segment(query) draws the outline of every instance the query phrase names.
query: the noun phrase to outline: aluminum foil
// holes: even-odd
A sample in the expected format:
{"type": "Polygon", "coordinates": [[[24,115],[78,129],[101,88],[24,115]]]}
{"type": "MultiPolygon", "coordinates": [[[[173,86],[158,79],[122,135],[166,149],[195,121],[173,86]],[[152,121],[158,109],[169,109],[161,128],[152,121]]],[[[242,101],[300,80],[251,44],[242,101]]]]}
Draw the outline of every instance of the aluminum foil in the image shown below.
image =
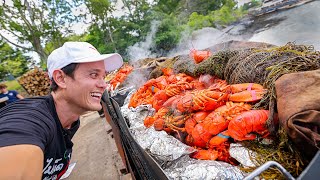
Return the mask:
{"type": "MultiPolygon", "coordinates": [[[[188,155],[196,150],[184,144],[164,131],[156,131],[153,127],[147,128],[144,126],[143,121],[147,115],[154,115],[155,111],[151,105],[142,105],[135,108],[128,108],[128,104],[130,97],[134,91],[131,91],[128,95],[123,106],[121,108],[122,116],[127,119],[129,123],[129,129],[138,144],[156,160],[163,169],[169,179],[189,180],[196,179],[243,179],[245,174],[236,166],[224,162],[208,160],[198,160],[190,158],[188,155]]],[[[243,158],[241,153],[243,153],[245,148],[240,148],[235,144],[231,152],[241,160],[248,158],[243,158]]],[[[247,162],[243,160],[244,164],[247,162]]]]}
{"type": "Polygon", "coordinates": [[[250,150],[238,143],[233,143],[229,145],[231,146],[230,147],[229,152],[230,156],[234,158],[241,164],[245,167],[254,167],[256,166],[253,161],[256,156],[255,157],[255,152],[254,152],[250,150]]]}
{"type": "Polygon", "coordinates": [[[230,164],[224,162],[207,160],[198,160],[187,157],[189,156],[185,156],[178,160],[180,161],[173,162],[173,164],[169,167],[164,170],[166,174],[170,179],[179,180],[197,180],[201,179],[201,180],[224,179],[231,179],[235,180],[239,179],[243,179],[244,177],[243,173],[235,166],[233,166],[230,164]]]}
{"type": "Polygon", "coordinates": [[[137,127],[141,127],[141,126],[145,127],[143,123],[144,120],[147,116],[152,115],[155,113],[155,109],[150,105],[141,105],[135,108],[128,108],[128,105],[126,104],[120,108],[123,115],[123,117],[127,119],[129,124],[128,126],[131,128],[137,127]]]}
{"type": "Polygon", "coordinates": [[[126,104],[120,109],[124,117],[128,119],[130,125],[129,129],[131,133],[139,145],[146,151],[156,159],[162,163],[175,160],[185,155],[187,155],[195,151],[193,148],[184,144],[177,139],[172,136],[168,135],[165,131],[156,131],[153,127],[147,128],[144,126],[143,121],[147,115],[152,115],[156,111],[149,105],[142,105],[135,108],[128,108],[126,104]]]}
{"type": "Polygon", "coordinates": [[[127,107],[130,101],[131,96],[132,96],[137,90],[133,88],[131,89],[130,90],[127,96],[124,101],[124,105],[122,105],[127,107]]]}

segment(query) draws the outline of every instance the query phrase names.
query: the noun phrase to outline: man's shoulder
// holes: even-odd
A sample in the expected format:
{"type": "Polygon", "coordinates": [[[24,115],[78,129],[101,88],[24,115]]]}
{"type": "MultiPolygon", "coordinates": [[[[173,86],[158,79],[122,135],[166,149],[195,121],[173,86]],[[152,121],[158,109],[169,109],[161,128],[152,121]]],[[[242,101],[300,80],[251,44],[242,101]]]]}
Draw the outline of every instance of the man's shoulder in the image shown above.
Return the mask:
{"type": "Polygon", "coordinates": [[[40,96],[38,97],[26,98],[19,101],[15,103],[15,106],[25,106],[38,107],[45,106],[49,105],[50,101],[50,96],[40,96]]]}
{"type": "Polygon", "coordinates": [[[0,114],[5,115],[6,114],[11,114],[13,113],[18,115],[19,114],[25,115],[37,113],[47,114],[51,111],[50,100],[48,96],[42,96],[44,97],[26,98],[21,100],[14,103],[11,103],[4,107],[0,109],[0,114]]]}
{"type": "Polygon", "coordinates": [[[50,129],[54,129],[56,125],[54,115],[53,117],[52,109],[48,101],[48,97],[37,97],[35,98],[28,98],[8,104],[0,109],[0,128],[10,127],[14,127],[18,129],[29,128],[34,129],[34,127],[44,129],[48,128],[50,129]]]}

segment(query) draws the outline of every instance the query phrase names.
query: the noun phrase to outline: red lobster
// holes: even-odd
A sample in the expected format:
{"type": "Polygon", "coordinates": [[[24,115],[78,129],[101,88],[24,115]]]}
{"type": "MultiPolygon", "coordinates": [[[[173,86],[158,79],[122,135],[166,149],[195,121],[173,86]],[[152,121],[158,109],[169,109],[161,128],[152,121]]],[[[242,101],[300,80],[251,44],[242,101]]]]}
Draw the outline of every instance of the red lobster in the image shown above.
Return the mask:
{"type": "Polygon", "coordinates": [[[231,93],[229,96],[229,101],[238,102],[254,102],[261,99],[264,94],[266,93],[266,89],[263,89],[263,86],[259,85],[261,84],[251,83],[243,83],[241,84],[236,84],[230,85],[231,93]]]}
{"type": "Polygon", "coordinates": [[[248,140],[252,140],[256,139],[256,134],[258,134],[262,136],[263,137],[269,136],[269,132],[266,126],[266,122],[268,118],[269,114],[269,110],[251,110],[249,111],[243,112],[239,115],[233,118],[230,122],[228,128],[228,134],[234,139],[239,141],[248,140]]]}
{"type": "Polygon", "coordinates": [[[201,111],[208,111],[213,110],[225,104],[228,97],[228,94],[226,93],[215,91],[209,89],[206,89],[202,90],[197,90],[187,93],[178,100],[176,108],[180,111],[183,112],[190,111],[188,112],[201,111]]]}
{"type": "Polygon", "coordinates": [[[194,62],[197,64],[203,61],[204,60],[205,60],[213,54],[208,50],[204,50],[202,51],[194,49],[191,49],[190,52],[190,54],[189,54],[192,59],[193,57],[194,62]]]}

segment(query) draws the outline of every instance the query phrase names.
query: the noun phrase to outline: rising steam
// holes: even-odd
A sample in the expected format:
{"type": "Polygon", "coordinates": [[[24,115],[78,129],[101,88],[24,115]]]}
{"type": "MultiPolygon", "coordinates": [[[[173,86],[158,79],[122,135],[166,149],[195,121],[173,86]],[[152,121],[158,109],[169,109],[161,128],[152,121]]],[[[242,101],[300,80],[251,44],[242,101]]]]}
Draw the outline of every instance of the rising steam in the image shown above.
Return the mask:
{"type": "Polygon", "coordinates": [[[182,38],[180,42],[177,47],[169,52],[167,56],[170,57],[183,54],[188,54],[191,49],[193,49],[202,50],[215,45],[221,43],[231,40],[240,40],[243,38],[234,36],[225,33],[231,29],[226,29],[221,31],[217,29],[207,27],[202,29],[195,31],[190,35],[190,34],[187,30],[182,33],[182,38]]]}
{"type": "Polygon", "coordinates": [[[152,58],[156,57],[156,54],[152,54],[150,50],[154,45],[153,40],[154,37],[160,23],[159,21],[152,21],[151,24],[151,29],[147,36],[146,37],[145,41],[136,43],[132,46],[128,47],[127,51],[129,56],[130,61],[133,62],[140,59],[148,58],[152,58]]]}

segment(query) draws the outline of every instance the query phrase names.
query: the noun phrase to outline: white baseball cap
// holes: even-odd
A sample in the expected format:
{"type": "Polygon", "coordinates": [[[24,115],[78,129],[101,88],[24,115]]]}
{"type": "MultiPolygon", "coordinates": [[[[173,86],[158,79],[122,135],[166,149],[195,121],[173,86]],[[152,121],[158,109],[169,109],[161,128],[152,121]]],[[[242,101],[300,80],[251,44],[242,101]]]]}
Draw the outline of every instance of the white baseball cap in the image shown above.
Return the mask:
{"type": "Polygon", "coordinates": [[[101,54],[97,51],[95,47],[90,44],[86,42],[65,42],[63,46],[53,51],[49,56],[47,62],[47,66],[49,78],[51,79],[54,70],[60,69],[72,63],[77,63],[94,62],[104,60],[105,68],[106,71],[109,72],[117,69],[121,67],[123,63],[123,59],[122,58],[118,53],[106,54],[101,54]]]}

